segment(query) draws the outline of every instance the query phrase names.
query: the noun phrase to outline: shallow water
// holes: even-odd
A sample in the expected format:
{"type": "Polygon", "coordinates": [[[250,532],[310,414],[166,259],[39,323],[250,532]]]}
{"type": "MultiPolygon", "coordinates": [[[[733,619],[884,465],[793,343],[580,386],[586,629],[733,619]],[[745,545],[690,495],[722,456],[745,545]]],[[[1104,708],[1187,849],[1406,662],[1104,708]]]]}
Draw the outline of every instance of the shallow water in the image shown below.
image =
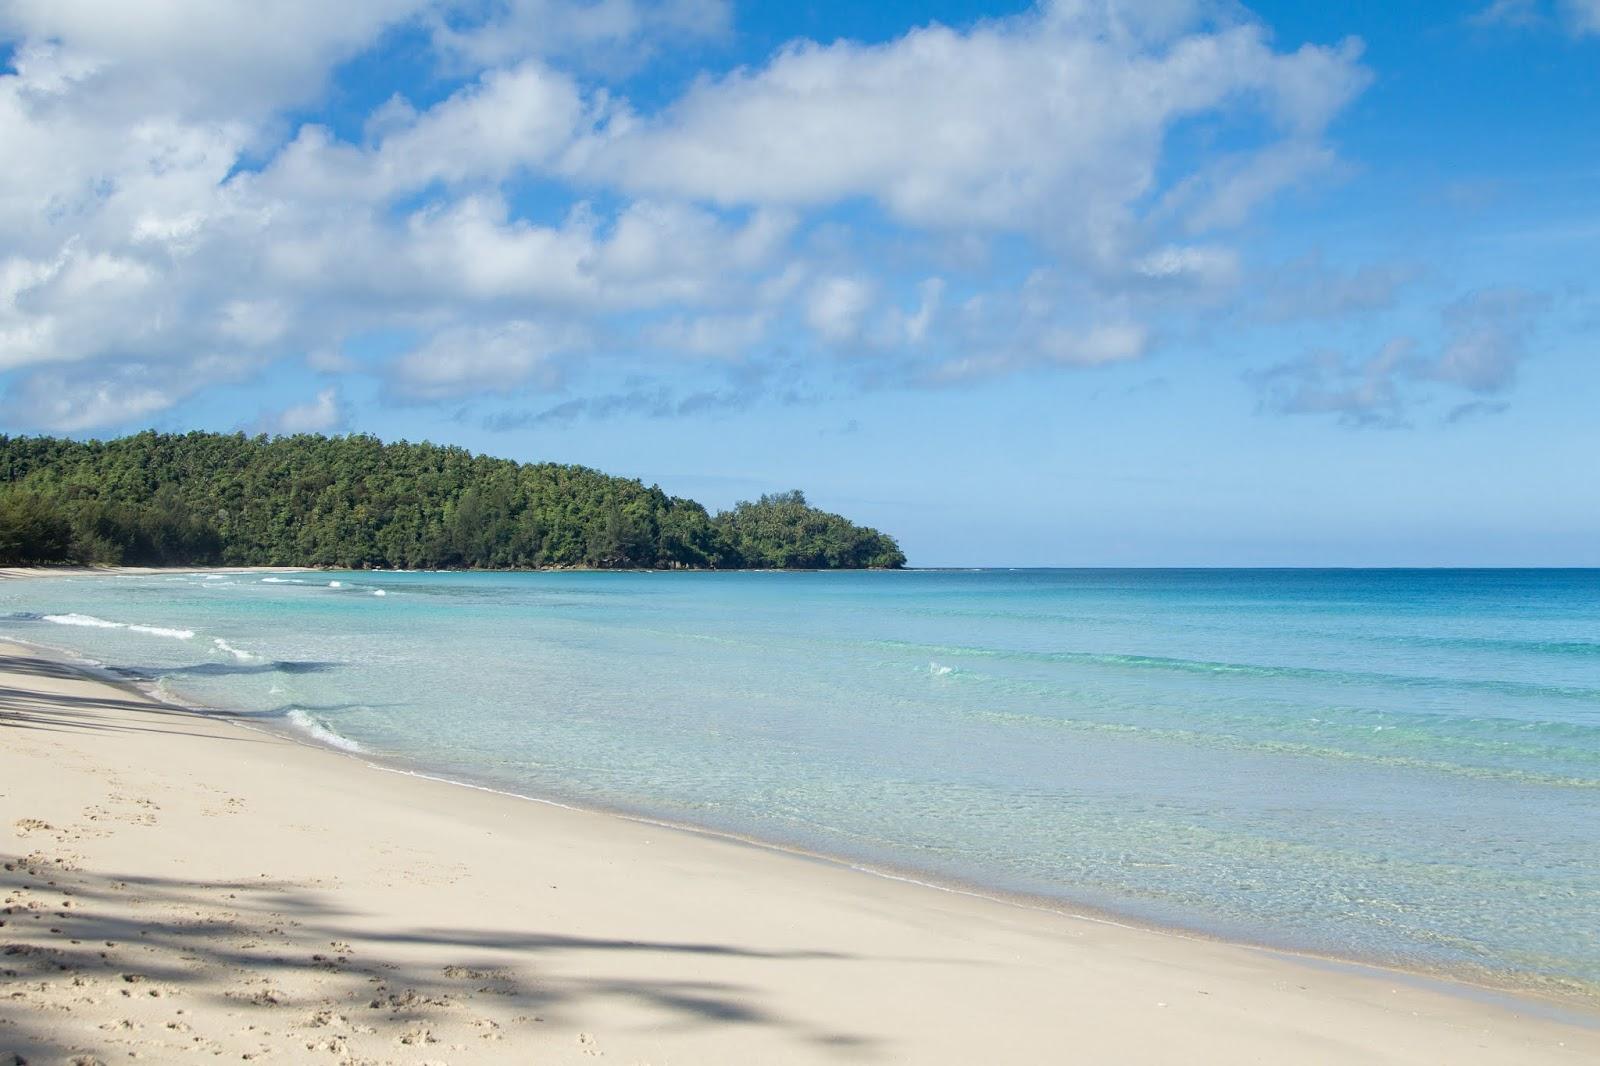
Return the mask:
{"type": "Polygon", "coordinates": [[[1491,980],[1556,987],[1600,987],[1600,571],[1054,571],[871,573],[672,573],[177,575],[0,582],[0,635],[68,649],[129,672],[176,699],[251,712],[335,745],[462,780],[666,818],[996,890],[1059,898],[1220,935],[1491,980]]]}

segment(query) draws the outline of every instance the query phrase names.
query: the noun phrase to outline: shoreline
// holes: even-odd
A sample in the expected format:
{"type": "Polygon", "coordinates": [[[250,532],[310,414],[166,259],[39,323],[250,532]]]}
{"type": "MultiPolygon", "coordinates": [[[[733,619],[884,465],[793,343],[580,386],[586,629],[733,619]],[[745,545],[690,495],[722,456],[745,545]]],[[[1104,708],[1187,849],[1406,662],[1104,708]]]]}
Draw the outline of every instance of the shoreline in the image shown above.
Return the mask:
{"type": "Polygon", "coordinates": [[[191,573],[210,574],[230,574],[315,572],[320,568],[291,566],[161,566],[157,567],[113,565],[64,565],[60,566],[0,566],[0,580],[24,580],[60,577],[91,576],[109,577],[191,573]]]}
{"type": "MultiPolygon", "coordinates": [[[[180,574],[321,573],[380,574],[395,573],[506,574],[561,574],[578,573],[655,574],[876,573],[928,572],[940,568],[892,567],[831,567],[815,568],[793,567],[592,567],[571,565],[515,568],[406,569],[385,567],[361,568],[315,565],[251,565],[229,566],[194,565],[148,566],[89,564],[0,566],[0,580],[60,577],[180,574]]],[[[973,568],[952,568],[952,572],[968,572],[973,568]]]]}
{"type": "Polygon", "coordinates": [[[973,881],[812,849],[717,827],[672,819],[621,806],[609,806],[578,798],[534,794],[488,782],[452,777],[356,745],[345,738],[329,739],[302,725],[280,725],[280,718],[246,718],[226,708],[183,702],[96,660],[84,658],[71,650],[11,637],[9,641],[46,654],[111,685],[128,688],[153,702],[359,763],[369,769],[524,802],[721,841],[912,886],[1073,920],[1196,942],[1238,947],[1316,966],[1326,966],[1382,980],[1402,981],[1471,1001],[1527,1010],[1561,1022],[1600,1031],[1600,995],[1553,979],[1529,977],[1524,984],[1489,971],[1478,974],[1405,965],[1300,947],[1155,920],[1064,896],[1009,891],[973,881]]]}
{"type": "MultiPolygon", "coordinates": [[[[337,736],[319,735],[319,726],[242,715],[226,707],[184,701],[124,671],[67,648],[13,637],[7,639],[37,650],[119,687],[126,687],[155,702],[334,755],[355,759],[367,768],[508,798],[727,842],[820,863],[859,874],[1045,914],[1156,935],[1263,952],[1312,965],[1343,968],[1381,980],[1404,981],[1469,1000],[1536,1011],[1572,1024],[1600,1029],[1600,990],[1575,980],[1524,973],[1439,966],[1360,955],[1253,936],[1243,929],[1216,930],[1075,898],[1071,895],[1009,890],[979,880],[761,837],[724,827],[674,819],[639,808],[597,802],[585,797],[538,794],[501,782],[449,776],[410,758],[368,750],[337,736]]],[[[180,573],[194,574],[321,573],[316,567],[172,567],[20,568],[0,569],[0,577],[104,576],[180,573]]]]}
{"type": "Polygon", "coordinates": [[[1325,966],[1382,980],[1401,981],[1472,1001],[1531,1011],[1555,1020],[1600,1031],[1600,996],[1547,978],[1520,984],[1513,979],[1496,981],[1492,970],[1477,976],[1442,968],[1435,970],[1310,949],[1156,920],[1063,896],[1011,891],[911,867],[902,867],[799,846],[718,827],[676,820],[621,806],[610,806],[576,798],[535,794],[485,782],[448,776],[367,750],[344,748],[297,726],[275,727],[278,719],[230,720],[228,710],[180,703],[140,690],[144,696],[191,712],[229,720],[232,724],[355,761],[373,770],[603,818],[619,819],[648,827],[715,840],[824,865],[857,874],[1066,919],[1200,943],[1229,946],[1317,966],[1325,966]]]}
{"type": "MultiPolygon", "coordinates": [[[[1579,1061],[1600,1051],[1594,1029],[1543,1016],[1527,1002],[1481,1004],[1460,992],[1413,986],[1408,974],[1346,972],[1343,964],[1017,906],[1017,904],[862,872],[833,859],[431,779],[242,722],[131,698],[137,691],[2,648],[7,732],[20,702],[64,732],[17,728],[0,761],[7,851],[27,851],[51,881],[93,875],[113,866],[123,884],[209,884],[202,871],[233,888],[208,902],[185,897],[184,907],[230,914],[250,868],[294,891],[340,897],[326,909],[323,943],[364,944],[344,959],[383,948],[388,965],[414,970],[426,913],[461,918],[464,893],[487,924],[472,937],[444,938],[455,951],[494,952],[498,974],[534,960],[525,940],[527,898],[545,877],[569,890],[540,935],[564,944],[593,938],[597,925],[609,942],[692,942],[696,951],[648,950],[651,989],[661,981],[694,984],[688,998],[723,995],[703,986],[702,968],[741,970],[736,1002],[696,1006],[650,996],[634,982],[624,1004],[596,993],[601,1003],[571,1002],[571,1024],[559,1035],[541,1023],[486,1016],[494,1029],[472,1023],[476,1044],[446,1034],[465,1001],[478,1013],[503,1005],[499,994],[459,991],[425,1023],[460,1062],[494,1047],[475,1032],[510,1034],[559,1061],[602,1045],[634,1061],[810,1061],[837,1058],[970,1062],[975,1054],[1047,1058],[1070,1040],[1099,1048],[1099,1056],[1229,1061],[1259,1053],[1281,1062],[1342,1057],[1415,1061],[1579,1061]],[[237,823],[217,857],[181,834],[156,846],[151,840],[171,816],[230,817],[237,823]],[[797,1040],[795,1027],[753,1022],[746,991],[819,1031],[849,1018],[850,1040],[797,1040]],[[374,946],[361,929],[374,911],[403,925],[374,946]],[[131,796],[133,828],[92,836],[131,796]],[[36,849],[40,833],[51,832],[73,853],[54,857],[36,849]],[[219,790],[236,794],[221,810],[194,810],[219,790]],[[397,833],[391,813],[398,808],[433,827],[408,824],[397,833]],[[998,1052],[987,1025],[1004,1017],[1008,1032],[998,1052]],[[1063,1002],[1099,1002],[1066,1023],[1063,1002]],[[872,960],[866,979],[839,960],[872,960]],[[815,966],[839,971],[822,983],[806,975],[815,966]],[[450,877],[406,875],[450,866],[450,877]]],[[[262,963],[233,967],[231,976],[170,982],[166,1005],[202,999],[179,1024],[216,1023],[208,1039],[233,1050],[225,1030],[245,1018],[282,1018],[288,1004],[311,1020],[344,1010],[346,1048],[370,1047],[377,1040],[389,1054],[412,1047],[352,1001],[314,983],[333,981],[314,952],[301,989],[268,989],[279,1004],[226,995],[243,990],[262,963]]],[[[217,917],[166,938],[179,955],[202,948],[217,917]]],[[[491,972],[462,960],[415,971],[413,985],[452,971],[491,972]]],[[[592,990],[593,974],[575,958],[560,979],[592,990]]],[[[67,1025],[53,1013],[30,1047],[58,1039],[67,1025]]],[[[78,897],[114,909],[114,892],[79,890],[78,897]]],[[[385,981],[383,965],[365,976],[358,993],[385,981]]],[[[593,958],[597,949],[569,946],[556,954],[593,958]]],[[[0,1021],[21,1012],[0,1000],[0,1021]]],[[[0,1049],[18,1025],[0,1026],[0,1049]]],[[[95,1005],[54,1004],[93,1015],[95,1005]]]]}
{"type": "Polygon", "coordinates": [[[1556,1021],[1600,1032],[1600,999],[1584,991],[1494,980],[1489,973],[1479,978],[1445,969],[1433,970],[1326,952],[1154,920],[1061,896],[1010,891],[912,868],[898,868],[694,823],[677,821],[629,809],[523,792],[387,763],[371,752],[346,750],[298,730],[277,731],[269,726],[237,723],[300,744],[359,761],[374,770],[604,818],[615,818],[653,828],[716,840],[931,891],[953,894],[990,904],[1156,936],[1258,952],[1292,962],[1360,975],[1374,980],[1402,982],[1469,1001],[1525,1011],[1556,1021]]]}

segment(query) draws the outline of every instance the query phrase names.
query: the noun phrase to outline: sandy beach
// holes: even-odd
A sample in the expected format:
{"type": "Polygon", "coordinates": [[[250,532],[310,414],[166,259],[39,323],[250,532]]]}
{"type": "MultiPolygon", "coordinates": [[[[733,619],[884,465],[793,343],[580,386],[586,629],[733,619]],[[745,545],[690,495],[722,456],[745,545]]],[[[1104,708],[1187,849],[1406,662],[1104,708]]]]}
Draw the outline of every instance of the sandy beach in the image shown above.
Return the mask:
{"type": "Polygon", "coordinates": [[[406,776],[219,717],[177,710],[27,647],[0,644],[0,805],[5,856],[0,917],[0,1062],[232,1061],[749,1063],[754,1062],[1203,1062],[1582,1063],[1600,1058],[1600,1030],[1508,1002],[1455,993],[1400,977],[1041,911],[888,879],[748,844],[406,776]]]}
{"type": "Polygon", "coordinates": [[[49,567],[17,566],[0,567],[0,580],[80,576],[146,575],[203,571],[214,574],[269,574],[305,572],[308,567],[271,566],[209,567],[190,567],[172,566],[166,567],[97,565],[99,566],[53,566],[49,567]]]}

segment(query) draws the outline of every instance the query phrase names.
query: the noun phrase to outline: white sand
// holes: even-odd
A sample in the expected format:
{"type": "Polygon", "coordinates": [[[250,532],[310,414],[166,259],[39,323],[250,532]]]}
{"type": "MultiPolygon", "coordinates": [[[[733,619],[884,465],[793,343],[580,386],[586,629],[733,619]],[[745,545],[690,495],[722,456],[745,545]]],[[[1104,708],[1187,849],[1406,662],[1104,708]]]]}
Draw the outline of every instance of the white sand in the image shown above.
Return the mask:
{"type": "Polygon", "coordinates": [[[27,567],[0,567],[0,579],[25,579],[64,576],[92,576],[141,575],[183,573],[229,574],[268,573],[295,573],[308,571],[304,567],[258,566],[224,567],[181,567],[93,566],[77,566],[27,567]]]}
{"type": "Polygon", "coordinates": [[[18,647],[0,645],[0,921],[0,1063],[89,1061],[570,1062],[666,1063],[897,1062],[1473,1063],[1600,1062],[1600,1031],[1384,975],[1351,971],[1244,947],[1108,925],[902,883],[767,849],[405,776],[214,718],[177,711],[18,647]]]}

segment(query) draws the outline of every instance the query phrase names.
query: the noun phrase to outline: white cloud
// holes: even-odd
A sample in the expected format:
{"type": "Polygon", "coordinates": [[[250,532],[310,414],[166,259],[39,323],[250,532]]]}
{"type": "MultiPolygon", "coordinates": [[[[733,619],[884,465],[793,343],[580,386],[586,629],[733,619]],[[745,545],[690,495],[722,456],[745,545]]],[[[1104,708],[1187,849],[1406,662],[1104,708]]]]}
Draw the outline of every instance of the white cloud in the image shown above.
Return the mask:
{"type": "Polygon", "coordinates": [[[59,42],[72,63],[85,71],[79,87],[110,109],[173,112],[192,117],[260,116],[287,105],[310,103],[320,96],[332,65],[370,46],[384,29],[418,13],[424,0],[273,0],[163,0],[157,3],[127,3],[116,0],[10,0],[0,8],[0,38],[59,42]]]}
{"type": "Polygon", "coordinates": [[[759,311],[746,314],[719,314],[675,317],[653,325],[646,332],[647,338],[654,343],[670,349],[699,355],[726,358],[746,355],[763,340],[770,326],[770,315],[759,311]]]}
{"type": "Polygon", "coordinates": [[[1184,233],[1194,235],[1240,226],[1264,201],[1307,176],[1330,168],[1335,160],[1332,151],[1323,145],[1296,140],[1267,147],[1253,153],[1225,155],[1211,162],[1181,182],[1164,197],[1158,214],[1175,217],[1184,233]]]}
{"type": "Polygon", "coordinates": [[[19,399],[30,408],[29,420],[36,424],[60,431],[73,432],[105,425],[133,421],[167,409],[179,397],[162,388],[119,380],[109,381],[75,382],[56,375],[45,375],[31,378],[19,399]]]}
{"type": "Polygon", "coordinates": [[[855,339],[860,333],[863,319],[872,306],[874,289],[866,280],[852,277],[834,276],[819,280],[812,286],[806,308],[806,321],[825,340],[832,343],[844,343],[855,339]]]}
{"type": "Polygon", "coordinates": [[[10,373],[9,397],[50,394],[49,405],[7,407],[50,427],[92,428],[147,417],[213,384],[289,358],[337,374],[355,372],[340,343],[365,331],[410,331],[418,346],[384,371],[390,395],[426,400],[547,384],[598,336],[725,360],[764,342],[777,322],[804,321],[825,345],[853,345],[887,360],[912,347],[925,365],[954,358],[952,335],[973,339],[973,365],[1090,364],[1131,357],[1150,345],[1133,291],[1150,285],[1219,290],[1236,283],[1237,254],[1212,232],[1239,222],[1275,191],[1329,165],[1327,121],[1366,81],[1354,45],[1278,52],[1258,24],[1209,19],[1197,4],[1058,3],[962,31],[928,25],[881,45],[792,43],[760,67],[702,79],[659,111],[641,111],[570,69],[676,42],[714,39],[731,25],[726,0],[351,0],[347,3],[169,0],[144,6],[89,0],[16,0],[0,6],[0,37],[16,45],[0,79],[0,373],[10,373]],[[1091,278],[1037,314],[1000,293],[984,326],[946,336],[946,281],[928,278],[905,307],[888,296],[912,284],[841,236],[837,255],[811,251],[817,211],[863,199],[905,228],[963,241],[966,233],[1012,232],[1061,272],[1091,278]],[[339,64],[378,47],[398,28],[430,37],[460,88],[425,109],[397,95],[371,112],[359,134],[340,136],[331,121],[291,126],[290,114],[317,113],[339,64]],[[1228,159],[1167,160],[1165,140],[1173,124],[1210,116],[1253,117],[1266,134],[1228,159]]]}
{"type": "MultiPolygon", "coordinates": [[[[546,227],[512,217],[501,189],[563,148],[583,109],[570,80],[531,63],[483,76],[424,113],[389,104],[378,141],[367,146],[337,142],[321,127],[307,126],[259,172],[234,171],[256,134],[251,124],[152,118],[123,128],[53,48],[21,56],[12,75],[0,77],[0,139],[19,150],[0,172],[0,372],[63,362],[94,362],[153,366],[201,357],[268,358],[314,353],[319,366],[349,370],[329,340],[365,328],[488,328],[524,312],[529,302],[569,315],[697,303],[744,292],[787,241],[795,220],[784,212],[758,211],[733,220],[686,204],[624,202],[611,219],[582,206],[561,224],[546,227]],[[394,198],[436,181],[460,189],[396,217],[394,198]]],[[[155,406],[100,403],[91,388],[67,391],[98,417],[143,417],[155,406]]],[[[80,421],[52,414],[53,426],[80,421]]]]}
{"type": "Polygon", "coordinates": [[[514,67],[488,72],[421,114],[399,95],[382,105],[367,130],[376,140],[370,148],[336,140],[324,126],[305,125],[262,174],[240,181],[260,195],[286,201],[341,204],[380,202],[439,183],[499,184],[547,163],[570,142],[583,120],[584,107],[573,80],[533,60],[514,67]]]}
{"type": "Polygon", "coordinates": [[[257,347],[269,345],[283,336],[288,327],[288,312],[281,302],[269,299],[265,300],[236,299],[228,302],[222,309],[219,330],[221,335],[238,340],[248,346],[257,347]]]}
{"type": "Polygon", "coordinates": [[[326,433],[342,427],[346,420],[346,413],[336,388],[327,388],[318,392],[314,399],[305,403],[291,406],[277,413],[263,416],[259,424],[264,431],[285,434],[312,433],[326,433]]]}
{"type": "Polygon", "coordinates": [[[945,281],[940,278],[928,278],[919,285],[919,305],[915,312],[904,317],[903,326],[906,342],[914,345],[920,344],[927,339],[930,328],[939,309],[945,289],[945,281]]]}
{"type": "Polygon", "coordinates": [[[392,367],[391,385],[399,396],[419,401],[452,398],[479,392],[508,392],[531,384],[553,389],[561,377],[554,356],[583,344],[583,338],[575,333],[562,334],[538,322],[514,321],[490,327],[461,327],[444,330],[396,360],[392,367]]]}
{"type": "Polygon", "coordinates": [[[166,410],[198,391],[204,385],[220,381],[238,381],[257,367],[247,361],[217,357],[203,357],[167,364],[125,363],[66,371],[51,368],[33,372],[10,384],[0,408],[7,421],[62,432],[75,432],[142,420],[166,410]]]}
{"type": "Polygon", "coordinates": [[[457,182],[470,179],[505,180],[518,170],[547,161],[570,140],[582,116],[582,103],[571,79],[533,61],[510,69],[489,71],[475,84],[454,95],[383,140],[378,166],[386,183],[393,189],[415,189],[434,181],[457,182]]]}
{"type": "Polygon", "coordinates": [[[621,112],[573,153],[572,170],[633,190],[734,204],[816,205],[867,197],[904,222],[935,228],[974,226],[1029,231],[1061,247],[1107,254],[1119,248],[1138,219],[1135,204],[1155,187],[1166,131],[1180,120],[1215,110],[1263,113],[1275,131],[1257,153],[1243,155],[1207,183],[1216,189],[1185,216],[1197,230],[1234,224],[1255,201],[1329,161],[1320,138],[1329,119],[1368,81],[1355,44],[1276,53],[1261,27],[1248,23],[1203,30],[1193,5],[1169,4],[1164,20],[1142,20],[1119,4],[1062,4],[1021,17],[982,24],[964,33],[933,24],[883,45],[797,43],[782,50],[767,66],[701,82],[660,116],[621,112]],[[1116,32],[1133,21],[1139,32],[1116,32]]]}
{"type": "Polygon", "coordinates": [[[1148,330],[1140,324],[1129,322],[1114,322],[1097,325],[1086,330],[1055,328],[1046,333],[1044,348],[1049,357],[1057,362],[1074,365],[1095,366],[1135,359],[1144,354],[1149,340],[1148,330]]]}
{"type": "Polygon", "coordinates": [[[1168,245],[1157,249],[1138,259],[1133,265],[1134,272],[1142,277],[1164,284],[1179,284],[1203,288],[1230,288],[1237,282],[1240,271],[1239,257],[1236,251],[1227,247],[1204,245],[1168,245]]]}

